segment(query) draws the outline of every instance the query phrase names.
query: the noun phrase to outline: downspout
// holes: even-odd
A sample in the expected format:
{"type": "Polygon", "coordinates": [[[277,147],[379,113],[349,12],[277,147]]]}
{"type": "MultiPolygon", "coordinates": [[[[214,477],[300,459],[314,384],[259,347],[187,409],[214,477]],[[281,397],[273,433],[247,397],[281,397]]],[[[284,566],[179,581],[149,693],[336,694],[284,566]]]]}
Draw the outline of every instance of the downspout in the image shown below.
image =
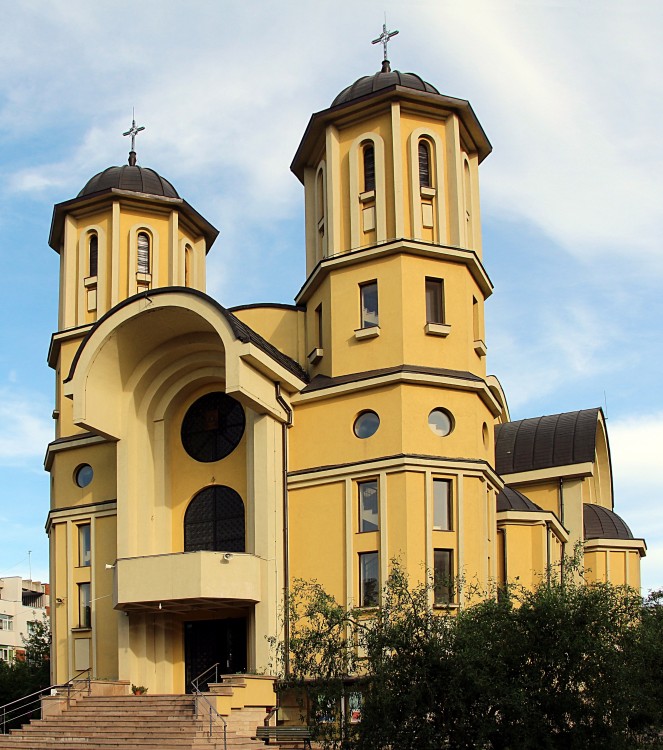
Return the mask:
{"type": "Polygon", "coordinates": [[[502,555],[502,560],[504,575],[504,587],[506,588],[508,585],[508,570],[507,561],[508,557],[507,552],[507,536],[505,527],[497,530],[502,537],[503,542],[502,555]]]}
{"type": "Polygon", "coordinates": [[[547,562],[546,566],[547,576],[547,581],[549,585],[551,581],[551,535],[550,522],[546,520],[546,546],[547,562]]]}
{"type": "MultiPolygon", "coordinates": [[[[563,478],[560,476],[559,483],[559,498],[561,522],[562,526],[566,529],[565,522],[565,513],[563,483],[563,478]]],[[[566,542],[562,542],[560,566],[560,581],[563,586],[564,580],[564,562],[566,554],[566,542]]]]}
{"type": "Polygon", "coordinates": [[[287,421],[282,424],[282,445],[283,475],[282,481],[283,485],[283,543],[284,599],[284,668],[286,677],[290,674],[290,658],[289,647],[290,633],[289,600],[290,591],[289,582],[289,513],[288,490],[288,445],[287,430],[293,425],[293,412],[282,396],[280,383],[275,383],[275,399],[287,414],[287,421]]]}

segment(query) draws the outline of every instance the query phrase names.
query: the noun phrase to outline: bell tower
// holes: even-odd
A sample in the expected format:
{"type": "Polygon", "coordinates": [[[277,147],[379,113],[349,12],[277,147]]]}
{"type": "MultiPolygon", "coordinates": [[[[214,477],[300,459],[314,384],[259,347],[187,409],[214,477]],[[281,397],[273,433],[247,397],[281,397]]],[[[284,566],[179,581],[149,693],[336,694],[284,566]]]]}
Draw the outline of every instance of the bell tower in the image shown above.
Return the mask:
{"type": "MultiPolygon", "coordinates": [[[[494,521],[496,492],[502,487],[495,473],[493,424],[504,416],[505,407],[494,381],[487,377],[483,305],[493,288],[482,262],[478,177],[479,165],[492,148],[469,102],[444,95],[419,75],[392,70],[386,52],[379,72],[360,78],[339,93],[329,108],[312,115],[290,168],[305,186],[306,280],[295,300],[305,311],[306,351],[311,382],[294,402],[297,431],[307,439],[292,441],[291,468],[317,486],[290,495],[298,513],[319,505],[324,490],[331,497],[342,478],[344,485],[344,538],[346,580],[335,590],[348,601],[362,601],[362,575],[384,582],[392,559],[400,557],[415,581],[425,568],[448,579],[468,570],[486,584],[496,575],[494,521]],[[326,440],[314,440],[323,428],[326,440]]],[[[376,42],[388,42],[387,28],[376,42]]],[[[311,544],[327,544],[322,537],[311,544]]]]}
{"type": "Polygon", "coordinates": [[[485,376],[484,302],[493,289],[482,263],[478,176],[478,166],[492,148],[468,101],[445,96],[416,74],[393,71],[386,58],[379,73],[361,78],[340,92],[329,108],[312,116],[291,167],[305,187],[307,280],[296,301],[309,309],[307,352],[315,373],[331,376],[404,363],[451,368],[485,376]],[[351,324],[354,337],[340,341],[336,333],[351,324]],[[373,339],[367,347],[358,344],[373,339]]]}

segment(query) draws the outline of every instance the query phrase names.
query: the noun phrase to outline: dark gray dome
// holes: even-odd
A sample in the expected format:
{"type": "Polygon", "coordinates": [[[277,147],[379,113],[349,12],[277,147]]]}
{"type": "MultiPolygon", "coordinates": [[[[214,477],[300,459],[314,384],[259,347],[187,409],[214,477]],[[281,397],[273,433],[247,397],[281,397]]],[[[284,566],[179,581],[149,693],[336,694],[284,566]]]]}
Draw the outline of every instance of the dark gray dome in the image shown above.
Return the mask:
{"type": "Polygon", "coordinates": [[[113,188],[151,195],[173,198],[180,197],[172,184],[153,170],[135,165],[111,166],[92,177],[78,194],[78,198],[113,188]]]}
{"type": "Polygon", "coordinates": [[[598,538],[628,540],[633,539],[632,532],[624,521],[614,512],[604,507],[595,504],[585,503],[583,507],[584,539],[594,539],[598,538]]]}
{"type": "Polygon", "coordinates": [[[391,71],[387,65],[387,70],[381,71],[373,75],[363,76],[338,94],[332,103],[332,107],[349,102],[374,93],[386,88],[396,85],[428,93],[440,94],[436,88],[416,74],[412,73],[402,73],[398,71],[391,71]]]}
{"type": "Polygon", "coordinates": [[[504,511],[529,511],[540,512],[542,509],[522,493],[506,484],[505,486],[499,493],[497,497],[497,512],[504,511]]]}

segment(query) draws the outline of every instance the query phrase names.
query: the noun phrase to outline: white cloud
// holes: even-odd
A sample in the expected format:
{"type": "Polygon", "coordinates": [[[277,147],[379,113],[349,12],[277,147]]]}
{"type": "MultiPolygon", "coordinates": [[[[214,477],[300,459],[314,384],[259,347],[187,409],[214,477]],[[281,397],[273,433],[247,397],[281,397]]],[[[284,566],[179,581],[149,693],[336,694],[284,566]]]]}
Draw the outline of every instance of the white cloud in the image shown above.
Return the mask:
{"type": "Polygon", "coordinates": [[[647,556],[642,563],[643,590],[663,586],[663,516],[660,509],[663,496],[663,410],[656,412],[608,421],[608,425],[615,491],[615,509],[626,521],[636,536],[644,536],[648,546],[647,556]]]}
{"type": "Polygon", "coordinates": [[[43,457],[47,445],[53,437],[52,421],[48,421],[49,407],[41,395],[25,391],[13,385],[0,387],[0,423],[4,426],[0,435],[0,465],[13,466],[34,463],[34,459],[43,457]]]}

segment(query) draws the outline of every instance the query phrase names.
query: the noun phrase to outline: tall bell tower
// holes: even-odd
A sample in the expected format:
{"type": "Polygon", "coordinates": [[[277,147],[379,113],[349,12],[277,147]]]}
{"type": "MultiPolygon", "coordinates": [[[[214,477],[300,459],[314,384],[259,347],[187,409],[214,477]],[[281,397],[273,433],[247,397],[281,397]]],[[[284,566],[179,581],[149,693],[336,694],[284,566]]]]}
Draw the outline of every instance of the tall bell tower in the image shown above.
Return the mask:
{"type": "MultiPolygon", "coordinates": [[[[291,488],[292,506],[303,516],[344,480],[346,509],[336,548],[345,549],[345,582],[335,582],[331,573],[327,584],[345,601],[362,602],[362,566],[373,565],[373,580],[385,581],[392,558],[399,557],[415,579],[442,566],[451,578],[466,571],[486,584],[496,576],[495,497],[502,484],[495,473],[493,427],[507,412],[498,383],[486,375],[484,304],[493,287],[482,263],[478,176],[479,165],[492,148],[469,102],[443,95],[419,75],[392,70],[386,52],[379,72],[358,79],[338,94],[329,108],[312,115],[291,166],[305,188],[306,280],[295,301],[306,311],[306,351],[311,382],[294,401],[296,432],[292,440],[291,469],[311,485],[291,488]],[[326,440],[313,440],[322,431],[326,440]]],[[[333,521],[330,516],[323,538],[311,540],[312,547],[331,546],[333,521]]],[[[292,549],[293,575],[307,575],[296,566],[307,554],[292,549]]],[[[385,27],[379,42],[390,36],[385,27]]]]}

